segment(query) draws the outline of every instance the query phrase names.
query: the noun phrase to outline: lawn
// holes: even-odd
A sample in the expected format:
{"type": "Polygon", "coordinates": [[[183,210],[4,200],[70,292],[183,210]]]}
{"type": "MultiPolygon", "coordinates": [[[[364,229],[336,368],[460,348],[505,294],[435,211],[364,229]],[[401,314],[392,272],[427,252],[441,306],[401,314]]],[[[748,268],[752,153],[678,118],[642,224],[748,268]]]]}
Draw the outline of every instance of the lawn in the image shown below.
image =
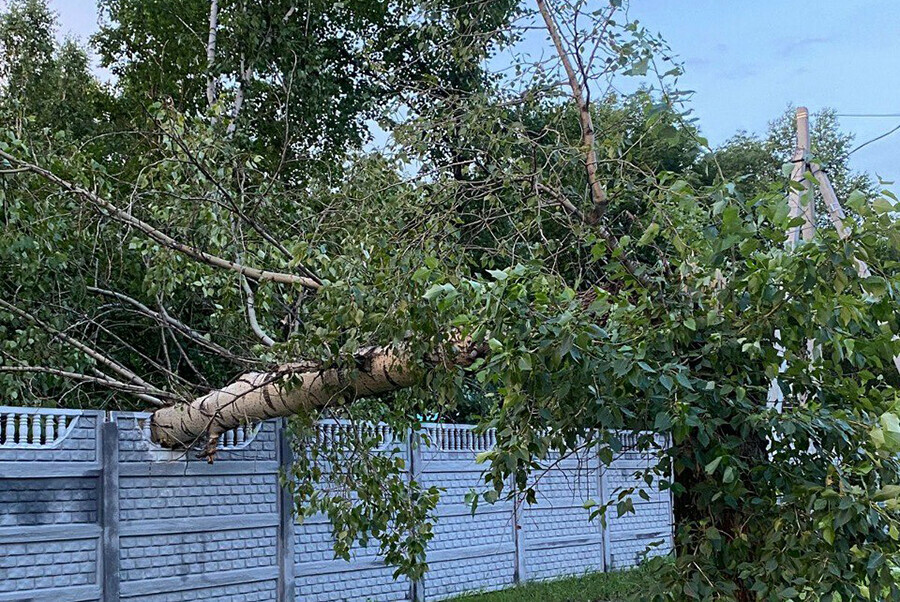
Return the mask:
{"type": "Polygon", "coordinates": [[[451,600],[448,602],[613,602],[639,591],[646,586],[650,577],[646,569],[607,573],[593,573],[551,581],[527,584],[504,590],[486,593],[468,594],[451,600]]]}

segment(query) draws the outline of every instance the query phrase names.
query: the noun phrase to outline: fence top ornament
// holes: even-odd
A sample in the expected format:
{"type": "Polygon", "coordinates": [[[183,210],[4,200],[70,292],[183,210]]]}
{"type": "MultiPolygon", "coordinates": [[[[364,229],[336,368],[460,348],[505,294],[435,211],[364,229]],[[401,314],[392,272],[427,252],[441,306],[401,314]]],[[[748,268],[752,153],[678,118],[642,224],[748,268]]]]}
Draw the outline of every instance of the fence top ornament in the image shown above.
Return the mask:
{"type": "Polygon", "coordinates": [[[480,452],[489,451],[496,446],[496,430],[491,428],[477,433],[477,427],[471,425],[455,424],[427,423],[422,425],[422,435],[427,438],[426,442],[430,447],[441,451],[480,452]]]}
{"type": "MultiPolygon", "coordinates": [[[[88,414],[102,415],[104,413],[79,410],[0,406],[0,449],[55,449],[76,428],[79,417],[88,414]]],[[[430,422],[421,424],[416,434],[420,445],[430,452],[445,452],[469,454],[489,451],[497,447],[496,429],[480,429],[477,425],[430,422]]],[[[384,423],[357,422],[346,420],[327,419],[317,422],[312,439],[316,445],[334,445],[349,436],[377,437],[378,443],[372,451],[387,452],[407,442],[408,433],[398,436],[390,426],[384,423]]],[[[186,450],[174,450],[163,447],[152,441],[150,433],[150,412],[114,412],[111,416],[131,419],[138,438],[154,462],[184,460],[186,450]]],[[[249,447],[261,432],[262,422],[240,426],[223,433],[218,439],[217,450],[227,452],[237,452],[249,447]]],[[[618,432],[624,451],[637,449],[639,439],[645,432],[618,432]]],[[[661,447],[666,445],[665,439],[655,435],[655,444],[661,447]]]]}
{"type": "Polygon", "coordinates": [[[0,406],[0,449],[56,449],[75,429],[83,412],[79,410],[0,406]]]}

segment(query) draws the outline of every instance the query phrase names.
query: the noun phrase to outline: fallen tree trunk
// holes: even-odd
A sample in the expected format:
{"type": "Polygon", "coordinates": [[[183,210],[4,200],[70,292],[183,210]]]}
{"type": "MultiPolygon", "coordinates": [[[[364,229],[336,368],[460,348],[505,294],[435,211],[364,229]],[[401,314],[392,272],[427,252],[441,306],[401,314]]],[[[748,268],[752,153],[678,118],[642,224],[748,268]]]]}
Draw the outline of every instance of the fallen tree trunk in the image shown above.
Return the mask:
{"type": "Polygon", "coordinates": [[[278,417],[283,417],[357,397],[372,396],[411,386],[416,381],[414,368],[410,360],[397,352],[382,348],[376,348],[361,354],[358,369],[352,373],[336,368],[318,370],[308,364],[288,364],[269,372],[256,372],[246,373],[230,384],[188,403],[171,406],[157,410],[151,419],[151,438],[164,447],[190,448],[205,437],[212,444],[220,434],[240,425],[278,417]]]}
{"type": "MultiPolygon", "coordinates": [[[[242,425],[278,417],[284,417],[352,399],[379,395],[414,385],[422,375],[422,371],[408,354],[389,347],[373,347],[360,352],[356,358],[357,369],[352,371],[335,368],[318,369],[312,364],[287,364],[272,371],[246,373],[229,385],[187,403],[162,408],[154,412],[151,421],[151,437],[154,442],[168,448],[190,448],[205,438],[207,442],[206,452],[211,461],[219,434],[242,425]]],[[[482,349],[458,346],[451,363],[460,366],[468,365],[482,354],[482,349]]]]}

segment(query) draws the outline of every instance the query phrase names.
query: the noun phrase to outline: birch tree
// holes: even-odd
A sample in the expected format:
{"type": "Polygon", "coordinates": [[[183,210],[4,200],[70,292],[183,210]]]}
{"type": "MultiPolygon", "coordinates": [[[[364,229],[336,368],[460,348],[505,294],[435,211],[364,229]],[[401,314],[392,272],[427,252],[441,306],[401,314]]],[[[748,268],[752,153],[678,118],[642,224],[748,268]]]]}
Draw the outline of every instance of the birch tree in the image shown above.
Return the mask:
{"type": "MultiPolygon", "coordinates": [[[[555,457],[590,452],[607,464],[621,451],[620,432],[636,433],[639,447],[660,461],[619,498],[585,509],[585,519],[632,511],[629,496],[660,489],[676,496],[678,556],[660,567],[654,599],[896,599],[900,431],[893,358],[900,350],[896,299],[900,244],[890,192],[845,199],[855,216],[842,237],[825,231],[789,250],[782,243],[791,222],[784,189],[743,197],[728,181],[701,187],[690,182],[703,147],[671,81],[681,73],[667,45],[629,19],[623,3],[454,1],[318,3],[103,0],[107,23],[93,43],[120,79],[107,91],[91,132],[73,132],[63,123],[13,118],[20,106],[8,81],[1,97],[7,126],[0,141],[3,229],[0,233],[0,384],[11,401],[153,410],[153,440],[215,461],[216,436],[243,422],[291,415],[299,458],[287,481],[302,513],[327,512],[334,528],[336,553],[347,557],[353,544],[376,540],[386,560],[414,578],[423,574],[439,491],[406,479],[400,458],[368,452],[381,443],[360,428],[338,445],[302,445],[321,416],[384,422],[399,432],[429,417],[454,416],[473,394],[482,398],[480,426],[497,428],[497,447],[485,455],[480,504],[515,495],[536,502],[535,481],[555,457]],[[619,77],[643,77],[654,85],[624,100],[613,92],[619,77]],[[773,377],[796,403],[781,415],[766,402],[773,377]],[[516,40],[534,30],[546,35],[543,50],[530,57],[517,53],[516,40]],[[855,262],[865,261],[872,274],[860,277],[855,262]],[[648,431],[672,440],[661,449],[648,431]],[[823,352],[806,354],[811,339],[823,352]]],[[[42,9],[24,1],[10,12],[42,9]]]]}

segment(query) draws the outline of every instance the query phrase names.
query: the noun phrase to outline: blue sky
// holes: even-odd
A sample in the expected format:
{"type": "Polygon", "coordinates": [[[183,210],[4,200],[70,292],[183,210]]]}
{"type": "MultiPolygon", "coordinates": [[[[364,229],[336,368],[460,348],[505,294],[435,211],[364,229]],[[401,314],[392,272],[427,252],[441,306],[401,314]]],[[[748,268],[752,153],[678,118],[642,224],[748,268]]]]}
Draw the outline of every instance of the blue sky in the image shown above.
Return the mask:
{"type": "MultiPolygon", "coordinates": [[[[808,106],[812,111],[831,106],[841,113],[900,113],[900,0],[819,0],[815,2],[788,0],[632,0],[630,14],[651,31],[660,33],[686,64],[680,87],[697,91],[691,102],[704,132],[713,144],[719,143],[740,129],[756,132],[764,130],[768,121],[782,112],[788,103],[808,106]]],[[[853,156],[853,167],[893,180],[900,178],[900,131],[863,149],[853,156]]],[[[886,119],[842,117],[842,129],[856,134],[860,144],[900,124],[900,117],[886,119]]]]}
{"type": "MultiPolygon", "coordinates": [[[[759,132],[790,103],[807,106],[813,111],[830,106],[842,114],[900,113],[900,0],[819,0],[815,3],[796,0],[632,0],[630,15],[652,31],[661,34],[684,63],[686,71],[678,87],[696,91],[691,102],[703,132],[714,146],[740,130],[759,132]]],[[[889,180],[900,179],[900,131],[861,150],[851,160],[855,168],[878,174],[889,180]]],[[[94,0],[51,0],[51,4],[60,15],[63,35],[70,33],[84,39],[96,29],[97,19],[94,0]]],[[[842,128],[857,135],[857,143],[865,142],[900,124],[900,118],[841,118],[842,128]]]]}

